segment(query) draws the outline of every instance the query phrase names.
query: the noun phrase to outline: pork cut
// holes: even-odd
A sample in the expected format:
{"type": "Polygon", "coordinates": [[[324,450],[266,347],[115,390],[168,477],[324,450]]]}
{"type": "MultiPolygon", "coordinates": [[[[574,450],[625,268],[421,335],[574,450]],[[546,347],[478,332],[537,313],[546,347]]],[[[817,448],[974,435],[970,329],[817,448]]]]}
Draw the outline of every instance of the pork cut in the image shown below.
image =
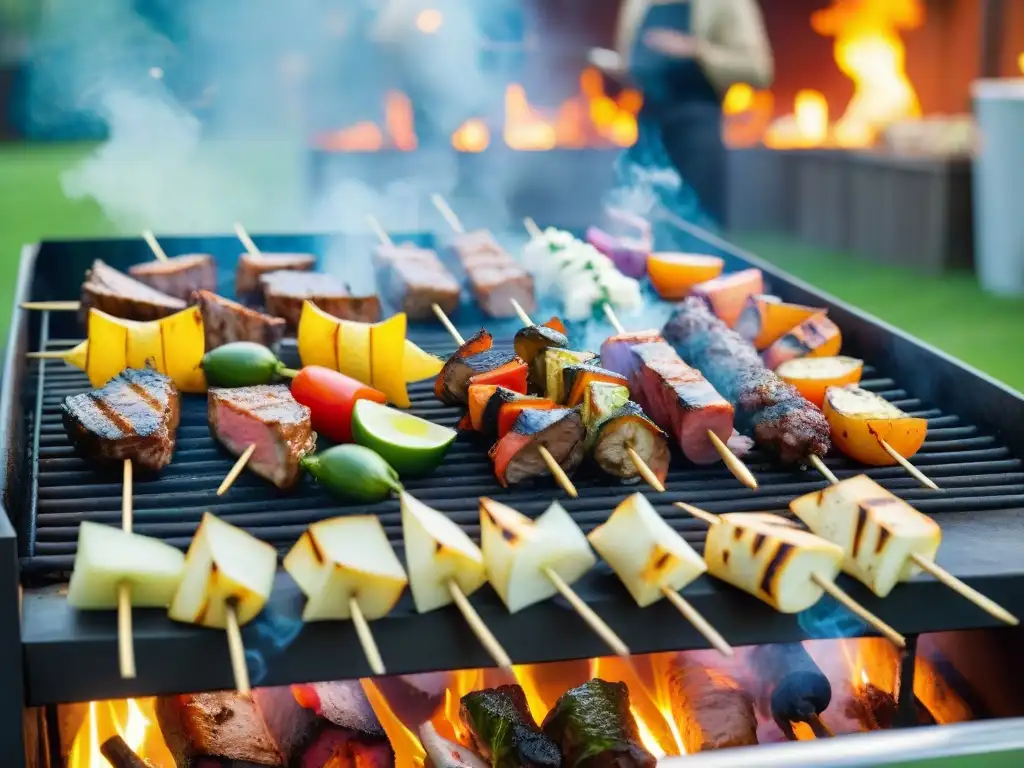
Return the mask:
{"type": "Polygon", "coordinates": [[[169,378],[149,367],[142,369],[127,369],[114,377],[101,388],[90,392],[66,397],[62,407],[63,426],[77,452],[85,458],[105,462],[120,462],[130,458],[137,466],[156,471],[170,463],[175,445],[175,433],[180,417],[179,394],[169,378]]]}
{"type": "Polygon", "coordinates": [[[244,253],[239,258],[236,269],[236,296],[239,301],[256,304],[263,304],[263,289],[260,279],[263,274],[278,271],[310,271],[315,265],[316,259],[315,255],[304,253],[262,253],[258,255],[244,253]]]}
{"type": "Polygon", "coordinates": [[[253,443],[256,447],[247,465],[249,469],[281,488],[293,487],[300,477],[299,460],[315,448],[316,434],[311,430],[310,409],[295,400],[286,385],[259,385],[239,388],[210,388],[208,396],[208,417],[212,432],[225,448],[236,456],[242,454],[253,443]]]}
{"type": "Polygon", "coordinates": [[[285,331],[286,323],[284,319],[259,312],[206,290],[194,292],[192,299],[199,307],[203,319],[205,338],[205,348],[207,352],[228,343],[243,341],[258,343],[276,351],[285,331]]]}
{"type": "Polygon", "coordinates": [[[94,308],[116,317],[139,321],[155,320],[185,309],[185,302],[161,292],[113,268],[98,258],[87,272],[80,292],[80,320],[86,324],[90,309],[94,308]]]}
{"type": "Polygon", "coordinates": [[[535,309],[535,294],[533,277],[519,262],[500,246],[488,230],[480,230],[457,235],[452,246],[466,274],[470,287],[479,306],[489,317],[514,317],[516,313],[511,300],[516,299],[528,314],[535,309]]]}
{"type": "Polygon", "coordinates": [[[136,279],[160,291],[183,301],[189,300],[194,291],[201,290],[216,291],[216,272],[212,256],[205,254],[186,254],[163,260],[155,260],[134,265],[129,268],[129,274],[136,279]]]}
{"type": "Polygon", "coordinates": [[[311,301],[321,310],[338,318],[366,322],[377,322],[381,317],[379,300],[376,295],[362,296],[352,296],[344,285],[334,277],[323,273],[287,271],[265,273],[261,278],[266,309],[272,315],[284,318],[292,329],[297,328],[305,300],[311,301]]]}
{"type": "Polygon", "coordinates": [[[444,265],[433,250],[419,248],[410,244],[382,245],[377,248],[374,258],[378,287],[385,300],[394,307],[406,313],[409,318],[415,320],[431,320],[434,316],[432,305],[436,303],[446,314],[451,315],[459,308],[461,287],[458,281],[444,265]]]}

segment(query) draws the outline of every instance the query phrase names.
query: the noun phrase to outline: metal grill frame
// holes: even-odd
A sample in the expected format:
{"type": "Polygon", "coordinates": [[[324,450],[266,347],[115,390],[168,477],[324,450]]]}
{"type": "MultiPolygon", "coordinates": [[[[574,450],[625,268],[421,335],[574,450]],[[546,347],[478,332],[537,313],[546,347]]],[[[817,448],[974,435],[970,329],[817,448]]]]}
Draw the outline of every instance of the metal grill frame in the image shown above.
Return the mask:
{"type": "MultiPolygon", "coordinates": [[[[80,614],[70,610],[58,588],[25,589],[20,637],[24,654],[24,696],[32,704],[219,689],[233,686],[223,633],[171,623],[162,611],[137,611],[134,619],[139,678],[124,682],[117,673],[116,619],[113,613],[80,614]]],[[[725,244],[715,249],[727,259],[727,271],[755,265],[764,271],[774,292],[787,301],[826,306],[844,333],[846,348],[896,379],[918,398],[987,431],[1010,450],[1003,470],[1020,470],[1024,453],[1024,398],[1008,387],[881,322],[786,275],[752,255],[725,244]]],[[[996,511],[948,511],[939,518],[945,534],[939,563],[1013,611],[1024,612],[1024,500],[1012,496],[996,511]]],[[[2,471],[5,516],[0,516],[0,563],[8,577],[0,582],[0,624],[15,642],[19,570],[12,523],[27,511],[17,506],[19,483],[30,469],[23,398],[30,385],[24,354],[44,339],[46,316],[15,307],[0,399],[0,442],[6,458],[2,471]]],[[[486,666],[491,662],[453,608],[417,616],[407,596],[391,614],[373,624],[389,673],[486,666]]],[[[596,656],[607,652],[559,598],[509,616],[489,587],[474,596],[473,602],[517,662],[542,662],[596,656]]],[[[666,604],[639,610],[605,566],[580,581],[578,590],[638,653],[706,647],[706,642],[666,604]]],[[[254,683],[270,685],[369,675],[352,626],[337,622],[306,626],[288,647],[270,655],[265,675],[255,674],[254,683]]],[[[906,635],[932,631],[997,626],[996,621],[927,577],[902,586],[882,601],[845,576],[842,586],[906,635]]],[[[686,589],[686,597],[736,645],[796,641],[806,637],[795,616],[779,615],[759,602],[708,578],[686,589]]],[[[84,250],[120,266],[147,258],[144,245],[134,240],[45,243],[24,249],[15,300],[68,298],[40,268],[54,264],[64,250],[84,250]]],[[[224,259],[240,250],[233,238],[164,238],[165,248],[172,253],[200,250],[224,259]]],[[[287,576],[280,572],[269,607],[271,615],[296,617],[301,609],[301,594],[287,576]]],[[[298,244],[288,238],[256,237],[263,249],[323,251],[322,246],[298,244]]],[[[872,472],[905,497],[915,486],[894,469],[872,472]]],[[[12,659],[1,674],[12,683],[1,690],[21,692],[22,675],[12,659]]],[[[261,645],[258,626],[246,629],[247,645],[261,645]]],[[[726,511],[733,506],[691,498],[712,511],[726,511]]],[[[548,488],[525,492],[538,502],[551,496],[548,488]]],[[[74,319],[52,317],[60,334],[74,319]]],[[[346,238],[349,248],[369,245],[365,238],[346,238]]],[[[823,487],[817,476],[804,476],[799,483],[823,487]]],[[[432,329],[425,336],[436,341],[442,332],[432,329]]],[[[764,506],[753,496],[749,510],[764,506]]]]}

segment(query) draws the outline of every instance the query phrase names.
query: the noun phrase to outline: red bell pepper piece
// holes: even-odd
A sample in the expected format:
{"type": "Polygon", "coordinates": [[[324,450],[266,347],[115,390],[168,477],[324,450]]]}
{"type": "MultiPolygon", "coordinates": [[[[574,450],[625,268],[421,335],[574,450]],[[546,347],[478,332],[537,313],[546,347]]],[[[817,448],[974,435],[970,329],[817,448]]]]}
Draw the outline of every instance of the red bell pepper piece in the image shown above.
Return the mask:
{"type": "Polygon", "coordinates": [[[308,366],[301,369],[291,383],[291,393],[298,402],[310,408],[312,428],[319,434],[335,442],[352,442],[351,424],[352,415],[356,401],[366,399],[383,404],[387,401],[383,393],[339,372],[320,366],[308,366]]]}
{"type": "Polygon", "coordinates": [[[501,386],[518,393],[525,394],[527,390],[527,380],[528,368],[527,364],[517,358],[490,371],[472,376],[469,380],[469,386],[477,385],[490,384],[501,386]]]}

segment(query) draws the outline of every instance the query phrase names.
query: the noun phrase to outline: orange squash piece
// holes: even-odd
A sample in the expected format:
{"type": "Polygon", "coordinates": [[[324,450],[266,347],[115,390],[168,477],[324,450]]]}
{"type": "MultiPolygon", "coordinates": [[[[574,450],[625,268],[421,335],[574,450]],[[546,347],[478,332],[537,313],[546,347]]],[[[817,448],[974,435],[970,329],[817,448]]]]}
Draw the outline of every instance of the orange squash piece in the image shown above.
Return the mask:
{"type": "Polygon", "coordinates": [[[809,318],[780,337],[762,353],[765,366],[774,370],[787,361],[807,357],[828,357],[837,355],[841,349],[842,337],[840,329],[823,312],[809,318]]]}
{"type": "Polygon", "coordinates": [[[843,386],[860,383],[863,367],[863,361],[852,357],[839,356],[835,357],[819,357],[801,358],[784,362],[774,371],[783,380],[795,386],[802,396],[819,407],[823,406],[826,389],[833,386],[843,386]]]}
{"type": "Polygon", "coordinates": [[[561,319],[557,316],[553,316],[546,322],[543,325],[567,336],[567,331],[565,326],[561,319]]]}
{"type": "Polygon", "coordinates": [[[468,387],[469,425],[472,429],[479,431],[481,429],[484,411],[490,398],[497,389],[499,385],[495,384],[473,384],[468,387]]]}
{"type": "Polygon", "coordinates": [[[753,295],[764,293],[763,275],[759,269],[753,268],[723,275],[694,286],[690,294],[701,297],[708,302],[713,312],[731,328],[736,324],[749,297],[753,295]]]}
{"type": "Polygon", "coordinates": [[[823,411],[830,426],[832,440],[841,451],[852,459],[871,466],[888,466],[897,463],[884,449],[881,444],[882,439],[906,459],[918,453],[927,435],[927,420],[909,416],[877,394],[852,385],[844,387],[830,387],[826,390],[823,411]]]}
{"type": "Polygon", "coordinates": [[[724,260],[714,256],[698,254],[664,252],[650,254],[647,259],[647,271],[653,287],[660,297],[667,300],[680,300],[686,297],[695,285],[714,279],[720,275],[724,267],[724,260]]]}
{"type": "Polygon", "coordinates": [[[764,350],[784,334],[814,315],[825,312],[824,309],[782,302],[776,297],[757,294],[749,297],[735,325],[735,330],[742,336],[752,342],[759,351],[764,350]]]}

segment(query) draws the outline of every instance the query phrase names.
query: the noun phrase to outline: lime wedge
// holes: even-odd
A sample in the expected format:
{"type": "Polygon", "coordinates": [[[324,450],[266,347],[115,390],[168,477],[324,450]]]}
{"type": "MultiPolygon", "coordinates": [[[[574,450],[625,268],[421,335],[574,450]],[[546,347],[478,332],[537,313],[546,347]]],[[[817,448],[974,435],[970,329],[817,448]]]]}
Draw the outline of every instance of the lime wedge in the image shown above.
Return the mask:
{"type": "Polygon", "coordinates": [[[447,451],[457,434],[455,430],[435,424],[413,415],[369,400],[358,400],[354,407],[352,421],[352,432],[356,443],[374,450],[390,464],[401,476],[425,474],[433,470],[442,462],[447,451]]]}

